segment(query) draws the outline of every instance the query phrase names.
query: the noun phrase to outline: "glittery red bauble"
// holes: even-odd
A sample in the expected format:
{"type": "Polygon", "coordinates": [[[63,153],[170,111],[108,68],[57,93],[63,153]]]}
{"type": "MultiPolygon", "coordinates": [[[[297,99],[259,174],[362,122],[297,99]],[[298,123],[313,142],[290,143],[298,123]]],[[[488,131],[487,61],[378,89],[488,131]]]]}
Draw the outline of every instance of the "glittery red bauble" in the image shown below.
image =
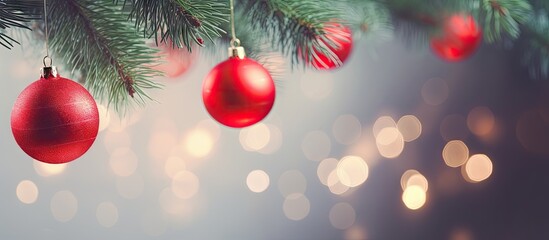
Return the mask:
{"type": "Polygon", "coordinates": [[[465,59],[474,53],[479,46],[482,38],[482,33],[474,18],[469,15],[456,14],[451,16],[445,20],[441,33],[431,39],[431,47],[436,54],[443,59],[450,61],[457,61],[465,59]]]}
{"type": "Polygon", "coordinates": [[[331,41],[327,41],[323,39],[319,39],[320,42],[326,45],[326,47],[336,55],[341,63],[339,63],[330,59],[329,55],[325,55],[322,51],[318,49],[314,49],[314,55],[311,63],[316,69],[325,70],[337,68],[349,58],[353,46],[353,42],[351,30],[349,27],[342,25],[338,23],[326,23],[323,29],[325,33],[324,36],[331,41]],[[330,45],[330,42],[334,42],[335,46],[330,45]]]}
{"type": "Polygon", "coordinates": [[[81,156],[91,147],[98,133],[99,121],[99,115],[96,103],[88,91],[79,84],[67,78],[53,77],[42,78],[25,88],[17,99],[11,113],[11,128],[16,141],[23,151],[33,158],[42,162],[56,164],[70,162],[81,156]]]}
{"type": "Polygon", "coordinates": [[[160,64],[152,67],[154,69],[160,71],[164,73],[166,77],[171,78],[177,78],[181,76],[188,71],[196,60],[197,56],[196,51],[190,52],[185,48],[177,49],[179,48],[173,48],[171,41],[163,43],[158,47],[160,51],[159,56],[161,57],[160,64]]]}
{"type": "Polygon", "coordinates": [[[269,73],[263,66],[252,60],[247,58],[240,59],[236,57],[232,57],[213,68],[205,79],[203,85],[203,99],[206,109],[213,118],[222,124],[230,127],[239,128],[250,126],[260,121],[267,116],[273,106],[275,98],[275,85],[269,73]]]}

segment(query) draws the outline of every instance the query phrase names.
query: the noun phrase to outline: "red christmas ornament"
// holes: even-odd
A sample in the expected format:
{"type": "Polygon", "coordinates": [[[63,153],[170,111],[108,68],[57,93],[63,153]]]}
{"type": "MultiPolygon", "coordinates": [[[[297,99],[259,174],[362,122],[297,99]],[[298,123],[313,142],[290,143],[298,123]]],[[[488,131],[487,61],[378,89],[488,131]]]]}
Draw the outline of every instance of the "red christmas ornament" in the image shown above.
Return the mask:
{"type": "Polygon", "coordinates": [[[11,113],[11,128],[16,141],[23,151],[33,158],[42,162],[54,164],[70,162],[81,156],[91,147],[98,133],[99,121],[99,115],[96,103],[88,91],[79,84],[71,80],[59,76],[53,67],[46,67],[41,78],[24,89],[17,99],[11,113]]]}
{"type": "Polygon", "coordinates": [[[352,33],[350,28],[341,24],[337,23],[326,23],[323,29],[325,33],[324,36],[331,41],[327,41],[319,38],[319,43],[326,45],[327,48],[335,54],[341,63],[337,61],[333,61],[329,56],[324,54],[321,50],[314,48],[313,58],[311,64],[317,69],[321,70],[325,70],[334,69],[340,67],[348,58],[350,56],[353,45],[352,33]],[[334,46],[330,45],[329,42],[333,42],[334,46]]]}
{"type": "Polygon", "coordinates": [[[173,48],[171,41],[165,42],[167,43],[162,43],[159,47],[159,54],[162,59],[162,63],[151,68],[162,72],[169,78],[177,78],[181,76],[189,70],[195,61],[197,56],[196,51],[190,52],[185,48],[177,49],[179,48],[173,48]]]}
{"type": "Polygon", "coordinates": [[[220,123],[230,127],[239,128],[250,126],[260,121],[267,116],[273,106],[275,98],[275,85],[269,73],[263,66],[252,60],[244,56],[244,51],[242,47],[230,47],[231,57],[213,68],[204,80],[202,93],[205,106],[210,115],[220,123]]]}
{"type": "Polygon", "coordinates": [[[482,38],[482,33],[474,18],[470,15],[455,14],[445,20],[441,33],[431,39],[431,48],[440,58],[450,61],[457,61],[465,59],[474,53],[479,46],[482,38]]]}

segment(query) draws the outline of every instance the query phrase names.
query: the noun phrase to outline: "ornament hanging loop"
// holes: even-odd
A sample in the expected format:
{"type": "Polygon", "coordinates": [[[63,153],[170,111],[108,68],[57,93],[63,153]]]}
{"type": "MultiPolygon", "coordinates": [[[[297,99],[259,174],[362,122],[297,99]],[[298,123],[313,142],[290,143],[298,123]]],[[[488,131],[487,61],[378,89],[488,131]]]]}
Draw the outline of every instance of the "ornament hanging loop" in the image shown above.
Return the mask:
{"type": "Polygon", "coordinates": [[[47,56],[46,55],[43,59],[43,63],[44,67],[52,67],[53,63],[53,61],[51,57],[47,56]]]}

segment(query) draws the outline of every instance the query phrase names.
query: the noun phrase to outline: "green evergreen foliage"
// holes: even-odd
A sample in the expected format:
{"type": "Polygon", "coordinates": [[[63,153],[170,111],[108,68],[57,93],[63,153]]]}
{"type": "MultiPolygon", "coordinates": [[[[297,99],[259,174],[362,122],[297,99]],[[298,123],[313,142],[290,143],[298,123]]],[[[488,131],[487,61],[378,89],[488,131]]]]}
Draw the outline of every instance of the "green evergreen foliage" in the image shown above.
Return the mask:
{"type": "MultiPolygon", "coordinates": [[[[547,14],[549,0],[347,0],[337,1],[315,0],[236,0],[237,34],[248,54],[269,65],[268,60],[279,53],[291,59],[291,65],[306,67],[305,59],[312,59],[316,53],[312,49],[319,49],[337,62],[337,57],[326,47],[333,44],[324,34],[323,26],[329,22],[340,22],[350,25],[358,40],[373,42],[387,41],[395,35],[403,41],[426,47],[433,33],[439,30],[444,17],[454,13],[467,13],[474,16],[483,30],[485,42],[490,44],[505,41],[514,41],[513,46],[523,54],[522,61],[529,69],[533,78],[545,79],[549,77],[549,22],[547,14]]],[[[121,112],[133,103],[142,104],[148,100],[147,90],[161,87],[150,79],[160,73],[148,69],[157,61],[154,49],[144,43],[171,42],[174,48],[188,48],[203,47],[224,56],[230,37],[228,33],[229,0],[48,0],[51,49],[57,61],[61,60],[73,70],[83,73],[85,85],[96,98],[105,100],[121,112]]],[[[10,29],[28,29],[37,25],[43,27],[42,0],[0,0],[0,46],[11,48],[18,43],[10,29]]],[[[44,37],[37,37],[38,42],[44,37]]],[[[282,69],[278,66],[273,69],[282,69]]]]}

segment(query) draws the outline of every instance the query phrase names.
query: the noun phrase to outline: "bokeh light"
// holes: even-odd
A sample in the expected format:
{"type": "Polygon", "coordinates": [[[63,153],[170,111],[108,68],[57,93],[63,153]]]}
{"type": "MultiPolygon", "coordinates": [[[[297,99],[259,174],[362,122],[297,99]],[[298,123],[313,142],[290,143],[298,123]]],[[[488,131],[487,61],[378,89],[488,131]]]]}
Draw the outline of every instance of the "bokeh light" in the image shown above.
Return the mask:
{"type": "Polygon", "coordinates": [[[420,175],[420,174],[417,170],[411,169],[409,169],[403,173],[401,177],[401,182],[400,180],[402,190],[405,190],[408,186],[408,182],[411,177],[415,175],[420,175]]]}
{"type": "Polygon", "coordinates": [[[306,190],[307,186],[307,181],[304,175],[300,171],[296,170],[290,170],[283,173],[280,177],[278,181],[278,188],[281,194],[286,197],[292,194],[297,193],[304,194],[306,190]]]}
{"type": "Polygon", "coordinates": [[[341,183],[349,187],[356,187],[364,183],[368,177],[369,171],[368,166],[365,161],[361,158],[357,156],[347,156],[342,158],[337,165],[337,175],[341,183]]]}
{"type": "Polygon", "coordinates": [[[54,218],[60,222],[67,222],[74,218],[77,212],[78,208],[78,203],[77,199],[72,192],[65,190],[55,193],[51,199],[50,205],[50,209],[54,218]]]}
{"type": "Polygon", "coordinates": [[[404,191],[402,195],[402,200],[406,207],[412,210],[416,210],[420,208],[425,204],[426,200],[426,192],[419,186],[413,185],[408,187],[404,190],[404,191]]]}
{"type": "Polygon", "coordinates": [[[330,154],[331,148],[331,142],[329,136],[325,133],[318,130],[307,133],[302,142],[301,146],[303,151],[306,158],[313,161],[319,161],[325,158],[330,154]]]}
{"type": "Polygon", "coordinates": [[[283,136],[282,132],[278,126],[271,124],[266,124],[266,125],[269,129],[270,134],[270,138],[269,141],[266,146],[265,146],[257,151],[260,153],[265,154],[271,154],[276,152],[281,148],[283,141],[283,136]]]}
{"type": "Polygon", "coordinates": [[[110,166],[112,170],[116,175],[124,177],[132,174],[136,171],[138,164],[138,160],[137,156],[131,149],[127,148],[119,148],[112,153],[109,162],[110,166]]]}
{"type": "Polygon", "coordinates": [[[283,211],[286,217],[291,220],[298,221],[303,219],[309,215],[310,209],[310,203],[307,197],[300,193],[294,193],[285,197],[283,205],[283,211]]]}
{"type": "Polygon", "coordinates": [[[479,182],[489,178],[493,170],[493,166],[492,162],[488,156],[483,154],[477,154],[472,156],[471,156],[465,165],[465,171],[467,175],[467,180],[471,180],[473,182],[479,182]]]}
{"type": "Polygon", "coordinates": [[[177,145],[177,137],[175,132],[163,131],[153,131],[149,140],[148,149],[149,156],[157,160],[164,159],[169,156],[172,151],[177,145]]]}
{"type": "Polygon", "coordinates": [[[67,165],[66,163],[58,164],[50,164],[39,161],[33,161],[33,166],[37,174],[41,176],[46,177],[57,175],[62,173],[66,169],[67,165]]]}
{"type": "Polygon", "coordinates": [[[202,120],[196,124],[196,129],[200,129],[205,131],[208,132],[213,141],[213,142],[217,142],[219,139],[221,135],[221,131],[218,123],[217,123],[213,120],[209,118],[202,120]]]}
{"type": "Polygon", "coordinates": [[[434,78],[426,81],[423,86],[421,92],[423,99],[426,103],[430,105],[437,106],[443,103],[448,99],[449,95],[449,89],[448,85],[444,79],[438,78],[434,78]]]}
{"type": "Polygon", "coordinates": [[[177,173],[172,180],[171,188],[175,196],[176,196],[182,199],[187,199],[191,198],[196,195],[199,190],[200,185],[198,177],[193,173],[189,171],[182,171],[177,173]]]}
{"type": "Polygon", "coordinates": [[[449,142],[448,142],[443,149],[442,154],[443,159],[448,166],[451,167],[458,167],[464,164],[468,160],[469,156],[469,150],[467,146],[463,141],[457,140],[453,140],[449,142]]]}
{"type": "Polygon", "coordinates": [[[421,188],[424,192],[427,192],[428,190],[428,181],[425,177],[425,176],[419,173],[418,173],[411,176],[410,176],[406,183],[406,188],[408,188],[412,186],[417,186],[421,188]]]}
{"type": "Polygon", "coordinates": [[[485,136],[491,133],[494,128],[495,122],[495,118],[492,112],[489,108],[485,107],[476,107],[469,112],[467,119],[467,125],[471,132],[478,136],[485,136]]]}
{"type": "Polygon", "coordinates": [[[143,177],[139,174],[135,173],[131,175],[126,177],[117,177],[116,180],[116,187],[118,194],[124,198],[129,199],[134,199],[142,195],[144,190],[144,181],[143,177]]]}
{"type": "Polygon", "coordinates": [[[362,126],[360,122],[356,116],[348,114],[350,115],[343,115],[338,117],[333,124],[332,128],[332,132],[336,141],[342,144],[348,145],[356,143],[360,139],[362,131],[362,126]]]}
{"type": "Polygon", "coordinates": [[[409,142],[413,141],[420,137],[420,136],[422,132],[422,125],[420,121],[416,116],[412,115],[407,115],[400,118],[397,123],[397,127],[400,133],[402,134],[404,141],[409,142]]]}
{"type": "Polygon", "coordinates": [[[379,133],[376,138],[376,144],[380,155],[386,158],[396,158],[403,152],[404,148],[404,140],[402,135],[397,128],[393,127],[388,127],[382,129],[379,133]]]}
{"type": "Polygon", "coordinates": [[[99,132],[100,132],[106,129],[110,125],[111,119],[110,113],[107,108],[100,104],[97,104],[97,106],[99,114],[99,132]]]}
{"type": "Polygon", "coordinates": [[[181,158],[174,156],[172,156],[167,159],[164,166],[164,170],[166,174],[169,178],[172,178],[179,172],[186,170],[186,166],[185,162],[181,158]]]}
{"type": "Polygon", "coordinates": [[[254,170],[249,173],[246,180],[246,183],[251,192],[259,193],[265,191],[269,186],[270,182],[269,175],[265,172],[261,170],[254,170]]]}
{"type": "Polygon", "coordinates": [[[336,169],[338,164],[338,160],[334,158],[328,158],[323,160],[319,163],[319,164],[317,168],[317,175],[320,181],[323,185],[329,186],[328,183],[328,179],[331,173],[336,169]]]}
{"type": "Polygon", "coordinates": [[[184,141],[185,150],[192,156],[198,158],[202,158],[208,155],[212,150],[214,146],[214,138],[209,131],[200,128],[196,128],[192,130],[185,136],[184,141]]]}
{"type": "Polygon", "coordinates": [[[177,216],[182,217],[187,217],[191,214],[193,205],[183,200],[175,195],[170,187],[166,187],[160,192],[158,201],[162,209],[168,214],[177,216]]]}
{"type": "Polygon", "coordinates": [[[38,197],[39,193],[38,189],[35,183],[29,180],[23,180],[17,185],[16,190],[16,195],[17,197],[22,203],[29,204],[35,203],[38,197]]]}
{"type": "Polygon", "coordinates": [[[96,217],[99,224],[104,227],[109,228],[114,226],[118,221],[118,208],[111,202],[103,202],[98,205],[98,206],[96,210],[96,217]]]}
{"type": "Polygon", "coordinates": [[[379,134],[383,129],[388,128],[397,128],[397,124],[393,118],[389,116],[381,116],[375,121],[372,127],[372,132],[375,138],[377,138],[379,134]]]}
{"type": "Polygon", "coordinates": [[[132,141],[130,136],[127,131],[117,132],[107,131],[104,135],[104,145],[106,149],[109,153],[113,153],[116,150],[120,148],[130,148],[132,141]]]}
{"type": "Polygon", "coordinates": [[[258,151],[266,147],[270,141],[271,135],[269,127],[262,123],[258,123],[246,128],[241,129],[240,132],[239,139],[242,146],[246,151],[258,151]]]}
{"type": "Polygon", "coordinates": [[[345,232],[344,239],[347,240],[362,240],[369,239],[367,235],[367,234],[366,230],[357,224],[354,225],[346,230],[345,232]]]}
{"type": "Polygon", "coordinates": [[[350,204],[346,203],[342,202],[344,203],[338,203],[334,205],[331,209],[329,213],[329,220],[333,227],[343,230],[348,228],[352,226],[354,223],[356,219],[356,214],[355,210],[350,204]]]}
{"type": "Polygon", "coordinates": [[[340,180],[337,173],[337,170],[335,170],[331,172],[328,177],[328,185],[330,192],[336,195],[341,195],[347,192],[350,188],[349,186],[343,184],[340,180]]]}

